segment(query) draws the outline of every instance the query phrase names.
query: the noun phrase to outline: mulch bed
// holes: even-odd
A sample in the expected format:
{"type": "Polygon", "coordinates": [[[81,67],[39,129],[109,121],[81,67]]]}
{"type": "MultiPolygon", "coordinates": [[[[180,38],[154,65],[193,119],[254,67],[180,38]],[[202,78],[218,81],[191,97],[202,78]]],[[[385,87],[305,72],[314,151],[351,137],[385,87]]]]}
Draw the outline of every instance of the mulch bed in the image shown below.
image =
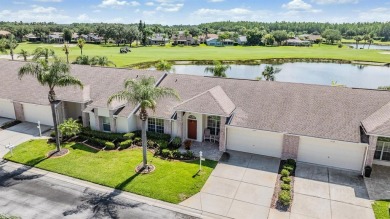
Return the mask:
{"type": "MultiPolygon", "coordinates": [[[[285,163],[286,165],[286,160],[281,160],[280,163],[277,179],[275,184],[274,195],[273,193],[271,208],[273,208],[281,211],[290,212],[292,204],[288,205],[290,206],[285,206],[281,204],[278,200],[278,196],[280,191],[281,191],[281,185],[283,181],[281,179],[282,177],[280,173],[282,170],[285,163]]],[[[291,200],[293,200],[294,191],[295,171],[296,168],[295,167],[291,174],[290,179],[291,177],[291,184],[290,182],[291,188],[291,200]]]]}
{"type": "Polygon", "coordinates": [[[49,158],[59,158],[64,156],[68,154],[69,152],[69,150],[65,148],[62,148],[58,153],[57,150],[54,150],[47,153],[46,157],[49,158]]]}
{"type": "Polygon", "coordinates": [[[148,174],[154,171],[156,170],[154,169],[156,169],[154,165],[152,165],[148,164],[145,169],[144,167],[143,169],[143,164],[139,164],[135,169],[135,172],[141,174],[148,174]]]}

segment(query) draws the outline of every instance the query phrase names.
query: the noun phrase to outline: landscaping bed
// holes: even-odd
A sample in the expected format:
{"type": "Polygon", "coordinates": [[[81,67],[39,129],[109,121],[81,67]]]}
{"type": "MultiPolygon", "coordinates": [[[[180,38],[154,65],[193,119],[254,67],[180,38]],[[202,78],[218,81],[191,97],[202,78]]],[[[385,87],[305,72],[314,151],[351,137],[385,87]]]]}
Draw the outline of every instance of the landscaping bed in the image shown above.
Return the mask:
{"type": "Polygon", "coordinates": [[[293,191],[294,185],[294,181],[296,166],[296,161],[292,159],[287,159],[289,160],[281,160],[278,172],[278,175],[276,183],[271,207],[277,209],[281,211],[291,211],[291,206],[294,192],[293,191]]]}
{"type": "Polygon", "coordinates": [[[69,176],[118,189],[153,198],[173,203],[178,203],[199,192],[218,162],[207,160],[203,162],[202,171],[198,174],[199,166],[199,160],[187,161],[173,161],[156,157],[148,150],[148,163],[155,166],[155,171],[148,174],[137,174],[134,168],[142,162],[142,149],[138,147],[125,150],[109,151],[95,150],[76,142],[71,142],[62,144],[62,148],[68,149],[69,153],[65,156],[54,159],[47,159],[47,153],[55,149],[55,144],[49,143],[44,139],[27,141],[20,145],[13,150],[13,157],[9,152],[4,158],[8,160],[28,165],[69,176]]]}

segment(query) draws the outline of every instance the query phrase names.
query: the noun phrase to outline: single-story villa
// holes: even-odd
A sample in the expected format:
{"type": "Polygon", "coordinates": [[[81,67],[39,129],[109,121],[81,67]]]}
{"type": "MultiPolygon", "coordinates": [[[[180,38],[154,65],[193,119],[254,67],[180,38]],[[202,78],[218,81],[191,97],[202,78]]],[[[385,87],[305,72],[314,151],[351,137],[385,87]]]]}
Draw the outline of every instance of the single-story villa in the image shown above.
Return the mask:
{"type": "Polygon", "coordinates": [[[10,35],[12,34],[8,31],[4,30],[0,30],[0,38],[5,38],[9,36],[10,35]]]}
{"type": "MultiPolygon", "coordinates": [[[[156,110],[149,112],[148,131],[166,133],[181,137],[183,141],[189,139],[200,142],[204,141],[204,133],[210,133],[217,142],[220,151],[235,150],[285,159],[294,158],[301,162],[305,162],[362,172],[367,164],[390,165],[390,144],[386,138],[390,136],[390,91],[305,84],[237,79],[175,74],[167,74],[159,71],[122,69],[72,65],[70,72],[85,84],[83,91],[77,88],[58,88],[56,92],[61,102],[58,108],[61,121],[67,118],[82,118],[83,126],[89,126],[93,129],[110,132],[129,132],[140,129],[141,124],[138,114],[138,106],[117,102],[107,106],[107,100],[110,95],[122,89],[124,80],[131,78],[135,79],[145,76],[154,76],[157,82],[155,86],[168,87],[176,89],[182,99],[165,98],[158,101],[156,110]]],[[[1,70],[0,116],[24,121],[35,122],[39,121],[46,125],[53,125],[50,108],[47,98],[47,88],[40,86],[31,76],[19,80],[17,76],[18,69],[26,62],[0,60],[1,70]]]]}
{"type": "Polygon", "coordinates": [[[294,38],[286,40],[286,45],[289,46],[311,46],[311,42],[307,40],[302,40],[297,37],[294,38]]]}
{"type": "Polygon", "coordinates": [[[240,45],[246,45],[247,43],[247,37],[245,36],[239,36],[237,39],[237,43],[240,45]]]}
{"type": "Polygon", "coordinates": [[[210,38],[206,40],[206,44],[209,46],[232,46],[234,45],[234,41],[230,39],[225,39],[227,40],[222,41],[217,38],[210,38]]]}
{"type": "Polygon", "coordinates": [[[149,37],[148,38],[149,44],[152,45],[164,45],[168,43],[169,41],[169,39],[164,37],[163,35],[155,35],[157,36],[149,37]]]}

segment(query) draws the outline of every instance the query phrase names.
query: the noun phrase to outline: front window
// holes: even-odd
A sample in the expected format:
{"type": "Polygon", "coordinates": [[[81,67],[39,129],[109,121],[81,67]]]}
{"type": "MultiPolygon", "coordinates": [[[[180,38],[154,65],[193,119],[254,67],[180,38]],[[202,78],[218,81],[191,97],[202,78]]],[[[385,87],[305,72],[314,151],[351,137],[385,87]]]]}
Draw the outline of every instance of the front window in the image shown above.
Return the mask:
{"type": "Polygon", "coordinates": [[[152,118],[148,118],[148,131],[160,133],[164,133],[164,120],[162,119],[152,118]]]}
{"type": "Polygon", "coordinates": [[[103,125],[103,131],[109,132],[110,130],[111,132],[110,122],[110,118],[108,117],[103,117],[102,123],[103,125]]]}
{"type": "Polygon", "coordinates": [[[382,160],[386,161],[390,161],[390,142],[378,141],[377,144],[376,151],[375,149],[374,159],[382,160]]]}
{"type": "Polygon", "coordinates": [[[219,135],[220,129],[220,117],[216,116],[208,116],[207,119],[207,127],[210,131],[210,134],[213,135],[219,135]]]}

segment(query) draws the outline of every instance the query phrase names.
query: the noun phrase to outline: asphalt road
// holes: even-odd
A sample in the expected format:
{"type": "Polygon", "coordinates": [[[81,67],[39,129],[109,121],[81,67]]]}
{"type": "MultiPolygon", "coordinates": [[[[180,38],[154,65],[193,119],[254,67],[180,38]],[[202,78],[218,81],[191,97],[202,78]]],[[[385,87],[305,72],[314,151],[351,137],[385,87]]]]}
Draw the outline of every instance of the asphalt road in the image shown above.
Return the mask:
{"type": "Polygon", "coordinates": [[[151,219],[156,218],[192,219],[193,217],[165,209],[121,197],[120,193],[102,193],[96,190],[56,179],[43,175],[29,173],[23,168],[16,169],[0,163],[0,214],[4,214],[18,216],[24,219],[37,218],[41,219],[48,218],[124,218],[138,219],[145,218],[151,219]]]}

